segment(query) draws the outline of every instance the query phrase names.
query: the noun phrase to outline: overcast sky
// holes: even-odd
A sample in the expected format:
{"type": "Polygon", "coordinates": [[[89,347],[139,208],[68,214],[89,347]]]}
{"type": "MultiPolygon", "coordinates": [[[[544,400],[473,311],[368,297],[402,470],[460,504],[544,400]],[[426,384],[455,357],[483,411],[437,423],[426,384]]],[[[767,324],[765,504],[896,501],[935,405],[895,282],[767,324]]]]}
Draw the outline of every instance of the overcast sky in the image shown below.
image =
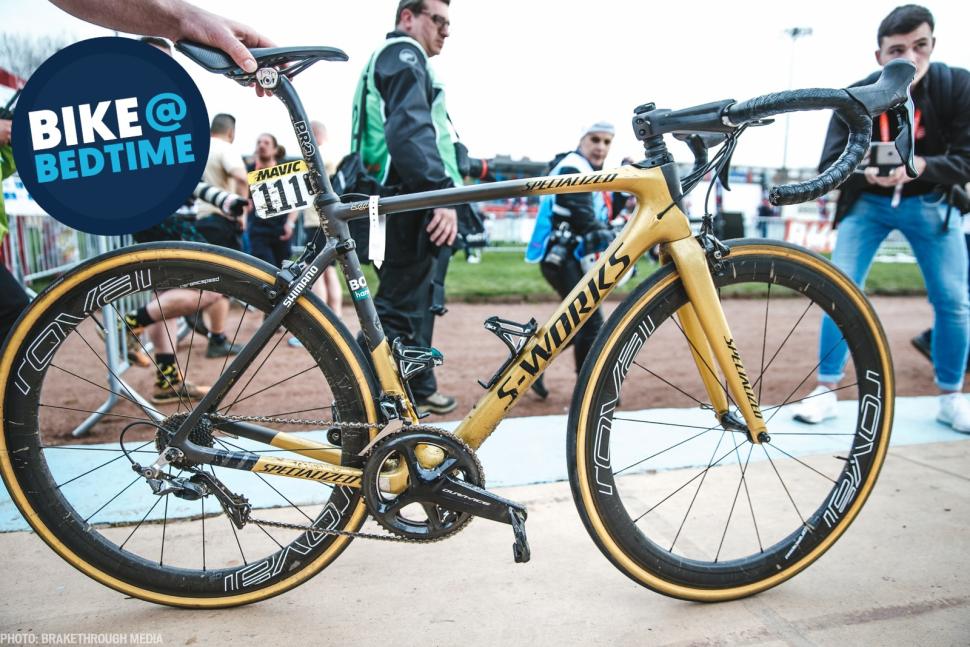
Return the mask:
{"type": "MultiPolygon", "coordinates": [[[[652,100],[661,107],[678,108],[726,98],[740,99],[787,88],[790,62],[794,56],[793,87],[842,87],[877,69],[873,54],[878,23],[898,2],[830,0],[791,2],[740,0],[713,3],[600,0],[593,2],[555,2],[551,0],[454,0],[450,8],[452,28],[442,54],[431,61],[446,86],[449,110],[458,131],[474,156],[489,157],[501,154],[545,160],[557,152],[574,148],[583,124],[606,118],[616,124],[617,135],[608,165],[617,164],[624,155],[640,156],[629,122],[634,106],[652,100]],[[793,43],[783,30],[793,27],[812,27],[813,35],[793,43]]],[[[256,26],[280,45],[327,45],[341,48],[351,56],[348,63],[321,62],[295,79],[297,88],[311,117],[326,122],[332,139],[324,154],[337,160],[349,147],[351,106],[357,79],[369,56],[392,27],[397,0],[255,2],[248,0],[215,0],[197,2],[208,9],[256,26]]],[[[226,111],[237,116],[237,144],[242,152],[251,152],[259,132],[273,132],[292,153],[297,148],[284,107],[276,99],[262,99],[220,76],[210,74],[178,55],[201,89],[210,114],[226,111]]],[[[0,0],[0,31],[43,34],[64,33],[79,39],[112,34],[106,30],[88,25],[39,0],[0,0]]],[[[970,66],[970,2],[948,0],[927,5],[936,16],[938,45],[933,59],[964,67],[970,66]]],[[[828,114],[804,113],[792,119],[788,159],[791,167],[814,167],[820,154],[828,114]]],[[[737,150],[736,163],[779,167],[782,159],[784,126],[780,123],[746,133],[737,150]]],[[[671,146],[680,159],[690,157],[681,143],[671,146]]]]}

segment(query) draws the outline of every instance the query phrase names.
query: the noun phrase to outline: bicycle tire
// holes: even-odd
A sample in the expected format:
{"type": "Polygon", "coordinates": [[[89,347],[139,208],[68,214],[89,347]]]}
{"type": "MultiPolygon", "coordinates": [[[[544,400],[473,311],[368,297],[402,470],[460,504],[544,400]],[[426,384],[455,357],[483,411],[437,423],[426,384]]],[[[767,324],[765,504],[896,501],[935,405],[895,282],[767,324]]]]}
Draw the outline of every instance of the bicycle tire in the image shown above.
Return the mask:
{"type": "MultiPolygon", "coordinates": [[[[92,313],[103,314],[116,300],[141,290],[159,291],[189,285],[228,296],[247,306],[237,310],[238,323],[234,337],[257,317],[245,318],[250,311],[270,311],[276,268],[241,253],[194,243],[153,243],[120,250],[88,261],[49,286],[18,320],[0,357],[0,421],[0,472],[13,500],[36,533],[61,557],[102,584],[143,600],[180,607],[207,608],[234,606],[262,600],[295,587],[330,564],[349,545],[350,537],[306,531],[270,529],[251,523],[238,532],[218,517],[226,514],[210,495],[202,498],[200,514],[193,510],[169,521],[169,505],[188,505],[168,495],[154,499],[165,501],[163,521],[125,502],[147,488],[143,480],[109,506],[124,509],[84,516],[117,486],[113,465],[77,477],[85,492],[83,497],[63,480],[61,455],[113,451],[95,445],[96,452],[58,450],[92,448],[88,445],[62,446],[43,422],[51,413],[50,397],[73,397],[98,379],[84,377],[85,361],[77,362],[68,353],[85,352],[76,337],[97,353],[88,341],[96,323],[92,313]],[[192,542],[190,530],[202,524],[201,570],[191,543],[177,549],[172,541],[192,542]],[[69,370],[79,378],[71,390],[56,382],[69,370]],[[139,528],[149,528],[153,537],[134,539],[139,528]],[[161,530],[161,552],[149,543],[161,530]],[[123,544],[120,539],[141,518],[123,544]],[[71,365],[57,363],[61,352],[71,365]]],[[[281,325],[303,343],[303,349],[276,351],[283,334],[271,351],[263,350],[267,361],[278,352],[280,361],[309,354],[307,370],[319,386],[324,407],[344,421],[376,421],[375,382],[357,344],[340,321],[317,299],[308,293],[300,297],[281,325]]],[[[357,531],[367,515],[358,489],[335,487],[310,493],[311,503],[293,503],[289,480],[219,468],[219,479],[253,479],[246,488],[268,486],[261,495],[269,502],[265,510],[253,510],[253,516],[297,521],[337,530],[357,531]]],[[[250,403],[279,398],[278,385],[255,398],[245,395],[248,384],[236,392],[233,413],[275,413],[244,408],[250,403]]],[[[218,435],[212,442],[230,448],[241,441],[218,435]]],[[[197,370],[225,370],[226,360],[220,359],[197,370]]],[[[193,354],[192,344],[182,362],[187,373],[192,370],[193,354]]],[[[151,445],[144,455],[149,462],[158,451],[151,445]]],[[[252,496],[251,492],[230,487],[239,494],[252,496]]],[[[99,424],[117,423],[105,417],[99,424]]],[[[134,372],[130,380],[145,379],[134,372]]],[[[253,374],[267,371],[262,364],[253,374]]],[[[107,416],[124,417],[120,411],[107,416]]]]}
{"type": "MultiPolygon", "coordinates": [[[[746,597],[786,581],[819,558],[853,522],[873,487],[888,448],[893,414],[893,372],[887,341],[870,303],[852,281],[821,256],[791,245],[750,240],[730,241],[731,252],[714,278],[719,291],[748,283],[761,284],[754,292],[764,303],[764,321],[748,327],[749,341],[739,347],[754,388],[763,392],[762,406],[771,440],[756,449],[745,432],[727,433],[699,404],[708,403],[685,337],[673,314],[688,300],[675,269],[667,265],[642,284],[618,308],[601,331],[579,377],[570,414],[567,448],[572,494],[585,527],[606,558],[635,582],[668,596],[697,601],[719,601],[746,597]],[[857,381],[839,392],[850,401],[824,432],[771,417],[793,405],[814,383],[816,365],[807,371],[798,355],[816,357],[804,344],[784,345],[817,328],[822,311],[834,319],[850,349],[848,382],[854,374],[857,381]],[[624,394],[670,386],[684,390],[675,396],[693,403],[701,415],[686,408],[645,415],[623,409],[624,394]],[[685,384],[660,374],[673,365],[644,366],[651,348],[681,357],[697,380],[685,384]],[[786,324],[774,329],[769,322],[772,306],[786,324]],[[703,423],[686,424],[703,414],[703,423]]],[[[731,308],[751,308],[751,303],[738,299],[731,308]]],[[[744,332],[731,325],[736,339],[744,332]]]]}

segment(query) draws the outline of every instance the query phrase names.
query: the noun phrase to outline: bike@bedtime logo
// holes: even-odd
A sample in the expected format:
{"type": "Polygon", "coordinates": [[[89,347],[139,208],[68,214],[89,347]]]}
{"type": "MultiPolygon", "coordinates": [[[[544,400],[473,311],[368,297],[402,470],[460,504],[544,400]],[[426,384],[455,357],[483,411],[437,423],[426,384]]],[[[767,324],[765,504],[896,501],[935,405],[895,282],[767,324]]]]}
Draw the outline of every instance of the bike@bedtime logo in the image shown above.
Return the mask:
{"type": "Polygon", "coordinates": [[[171,215],[190,197],[203,173],[209,150],[209,122],[201,94],[185,70],[172,57],[153,46],[128,38],[109,37],[86,40],[67,47],[46,60],[29,79],[16,105],[12,133],[14,156],[21,179],[36,202],[53,218],[80,231],[103,235],[128,234],[151,227],[171,215]]]}

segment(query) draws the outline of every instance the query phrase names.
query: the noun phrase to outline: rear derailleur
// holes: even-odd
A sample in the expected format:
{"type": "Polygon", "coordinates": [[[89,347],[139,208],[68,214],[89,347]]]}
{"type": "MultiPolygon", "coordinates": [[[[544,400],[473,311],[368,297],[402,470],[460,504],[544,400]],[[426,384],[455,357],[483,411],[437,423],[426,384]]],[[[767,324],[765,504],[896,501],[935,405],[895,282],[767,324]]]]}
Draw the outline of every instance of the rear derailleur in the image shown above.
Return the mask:
{"type": "MultiPolygon", "coordinates": [[[[242,529],[248,521],[252,508],[246,497],[233,493],[213,475],[196,468],[187,466],[181,467],[179,475],[175,476],[162,471],[156,464],[146,468],[136,463],[132,463],[132,469],[143,476],[155,495],[160,496],[172,495],[185,500],[194,501],[213,494],[237,529],[242,529]],[[181,476],[185,472],[190,472],[191,476],[181,476]]],[[[180,450],[169,447],[163,454],[163,458],[175,464],[180,450]]]]}

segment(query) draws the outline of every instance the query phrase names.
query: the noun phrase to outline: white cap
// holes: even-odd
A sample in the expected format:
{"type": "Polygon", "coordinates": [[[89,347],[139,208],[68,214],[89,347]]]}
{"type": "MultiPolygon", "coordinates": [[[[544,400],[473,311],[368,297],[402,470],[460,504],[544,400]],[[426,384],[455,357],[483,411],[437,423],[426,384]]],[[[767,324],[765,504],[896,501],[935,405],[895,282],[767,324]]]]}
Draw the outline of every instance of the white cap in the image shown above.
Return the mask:
{"type": "Polygon", "coordinates": [[[581,139],[587,135],[594,132],[600,132],[607,133],[611,135],[615,135],[615,129],[612,123],[602,120],[593,123],[584,129],[581,134],[581,139]]]}

